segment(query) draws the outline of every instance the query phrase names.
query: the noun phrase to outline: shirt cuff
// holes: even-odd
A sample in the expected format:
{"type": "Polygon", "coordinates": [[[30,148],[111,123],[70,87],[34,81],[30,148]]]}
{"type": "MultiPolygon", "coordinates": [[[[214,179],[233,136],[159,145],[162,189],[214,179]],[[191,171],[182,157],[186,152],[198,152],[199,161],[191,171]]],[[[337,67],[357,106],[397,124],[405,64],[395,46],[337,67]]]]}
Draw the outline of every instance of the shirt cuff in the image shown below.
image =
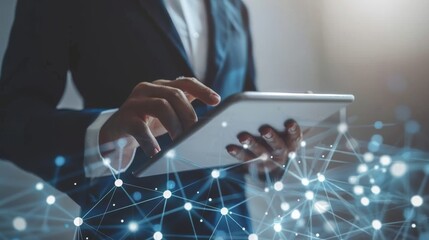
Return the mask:
{"type": "Polygon", "coordinates": [[[124,141],[119,140],[115,143],[110,143],[105,146],[99,147],[99,136],[100,130],[104,123],[118,110],[116,109],[103,111],[87,129],[85,137],[84,166],[85,177],[92,178],[107,176],[124,172],[128,169],[131,164],[137,148],[131,148],[125,146],[132,143],[126,140],[124,141]],[[100,148],[108,148],[109,152],[109,158],[104,158],[101,154],[100,148]]]}

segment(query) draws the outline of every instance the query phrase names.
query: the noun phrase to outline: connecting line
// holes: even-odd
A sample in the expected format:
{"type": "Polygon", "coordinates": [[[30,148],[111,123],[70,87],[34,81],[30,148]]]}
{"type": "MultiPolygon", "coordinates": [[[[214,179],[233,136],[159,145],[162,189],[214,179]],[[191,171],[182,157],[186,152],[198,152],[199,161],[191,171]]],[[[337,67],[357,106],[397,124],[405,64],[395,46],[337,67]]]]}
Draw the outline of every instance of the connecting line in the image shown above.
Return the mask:
{"type": "Polygon", "coordinates": [[[116,191],[116,189],[114,189],[112,194],[106,207],[103,215],[97,227],[97,231],[98,231],[101,225],[102,221],[103,221],[107,211],[110,206],[110,204],[116,191]]]}
{"type": "Polygon", "coordinates": [[[110,191],[106,193],[90,210],[89,209],[87,213],[82,216],[83,219],[85,219],[85,218],[98,204],[103,200],[104,200],[105,197],[112,191],[117,187],[113,187],[109,190],[110,191]]]}

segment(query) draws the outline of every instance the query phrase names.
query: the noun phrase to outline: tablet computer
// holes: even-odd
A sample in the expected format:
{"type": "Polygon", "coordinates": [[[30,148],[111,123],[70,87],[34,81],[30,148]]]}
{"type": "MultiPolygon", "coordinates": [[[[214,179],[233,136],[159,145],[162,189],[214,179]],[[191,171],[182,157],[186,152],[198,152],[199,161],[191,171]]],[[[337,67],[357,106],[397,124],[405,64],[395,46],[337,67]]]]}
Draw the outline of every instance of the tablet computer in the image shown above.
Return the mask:
{"type": "Polygon", "coordinates": [[[133,173],[136,177],[142,177],[207,168],[222,168],[222,166],[241,163],[240,161],[230,156],[226,149],[227,144],[238,144],[237,135],[241,132],[246,131],[255,135],[260,135],[258,130],[262,125],[267,124],[280,131],[284,130],[284,122],[291,118],[296,120],[302,129],[314,126],[354,101],[354,96],[346,94],[329,94],[293,93],[248,92],[244,92],[230,96],[210,112],[191,129],[176,139],[172,145],[151,158],[144,161],[133,173]]]}

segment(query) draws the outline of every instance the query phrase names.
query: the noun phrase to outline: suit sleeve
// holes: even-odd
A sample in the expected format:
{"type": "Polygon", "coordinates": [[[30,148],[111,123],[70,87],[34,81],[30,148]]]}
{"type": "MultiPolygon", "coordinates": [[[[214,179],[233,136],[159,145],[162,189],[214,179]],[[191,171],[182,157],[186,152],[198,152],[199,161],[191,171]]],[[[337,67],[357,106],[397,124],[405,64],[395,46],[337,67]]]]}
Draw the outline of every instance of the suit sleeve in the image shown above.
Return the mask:
{"type": "Polygon", "coordinates": [[[245,3],[241,3],[242,5],[241,10],[243,18],[243,21],[247,36],[248,54],[248,61],[247,66],[245,83],[243,91],[257,91],[256,82],[256,77],[254,60],[253,51],[253,45],[251,33],[250,24],[249,13],[247,7],[243,4],[245,3]]]}
{"type": "Polygon", "coordinates": [[[73,32],[70,14],[73,8],[68,0],[19,0],[17,4],[15,19],[10,37],[7,51],[4,59],[0,81],[0,157],[10,160],[20,167],[39,176],[53,185],[60,190],[69,194],[78,204],[82,204],[85,200],[83,192],[86,188],[88,181],[84,176],[83,165],[84,140],[87,127],[97,118],[101,110],[93,109],[79,111],[69,110],[57,110],[56,107],[63,93],[65,87],[67,71],[69,69],[74,47],[71,38],[73,32]]]}

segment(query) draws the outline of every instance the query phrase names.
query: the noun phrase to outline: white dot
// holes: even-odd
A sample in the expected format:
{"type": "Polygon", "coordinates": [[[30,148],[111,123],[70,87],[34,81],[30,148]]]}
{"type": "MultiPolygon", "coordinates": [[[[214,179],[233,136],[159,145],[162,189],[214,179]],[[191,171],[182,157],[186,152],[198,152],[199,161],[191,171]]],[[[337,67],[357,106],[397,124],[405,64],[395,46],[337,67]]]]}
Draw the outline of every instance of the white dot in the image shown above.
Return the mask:
{"type": "Polygon", "coordinates": [[[376,230],[380,230],[382,227],[382,223],[378,220],[376,219],[372,221],[372,227],[376,230]]]}
{"type": "Polygon", "coordinates": [[[56,199],[53,195],[49,195],[46,199],[47,204],[50,205],[54,204],[56,200],[56,199]]]}
{"type": "Polygon", "coordinates": [[[306,178],[305,178],[301,179],[301,181],[302,185],[307,186],[309,185],[309,180],[306,178]]]}
{"type": "Polygon", "coordinates": [[[158,232],[155,232],[153,236],[154,240],[161,240],[163,238],[163,234],[161,232],[157,231],[158,232]]]}
{"type": "Polygon", "coordinates": [[[290,205],[286,202],[282,202],[280,206],[283,211],[288,211],[290,209],[290,205]]]}
{"type": "Polygon", "coordinates": [[[111,160],[108,158],[104,158],[103,161],[103,165],[107,167],[109,167],[111,163],[111,160]]]}
{"type": "Polygon", "coordinates": [[[319,173],[318,172],[317,177],[319,182],[324,182],[326,180],[325,176],[319,173]]]}
{"type": "Polygon", "coordinates": [[[73,222],[76,227],[78,227],[82,225],[83,223],[83,219],[80,217],[76,217],[73,222]]]}
{"type": "Polygon", "coordinates": [[[209,198],[208,201],[211,202],[212,200],[212,198],[209,198]]]}
{"type": "Polygon", "coordinates": [[[249,145],[248,144],[244,144],[242,145],[244,149],[248,149],[249,147],[249,145]]]}
{"type": "Polygon", "coordinates": [[[284,186],[282,182],[278,181],[274,183],[274,190],[279,191],[281,191],[282,190],[284,186]]]}
{"type": "Polygon", "coordinates": [[[404,162],[400,161],[396,161],[398,162],[393,163],[391,167],[390,168],[390,172],[392,176],[397,177],[401,177],[405,174],[407,170],[407,166],[404,162]]]}
{"type": "Polygon", "coordinates": [[[184,206],[185,210],[190,211],[192,208],[193,207],[191,203],[188,202],[184,204],[184,206]]]}
{"type": "Polygon", "coordinates": [[[280,223],[275,223],[273,227],[274,231],[277,232],[281,232],[282,231],[282,227],[280,223]]]}
{"type": "Polygon", "coordinates": [[[313,200],[314,198],[314,192],[312,191],[306,191],[305,196],[307,200],[313,200]]]}
{"type": "Polygon", "coordinates": [[[253,233],[248,236],[248,240],[258,240],[258,235],[253,233]]]}
{"type": "Polygon", "coordinates": [[[223,215],[227,215],[228,213],[228,209],[226,207],[222,207],[224,208],[221,208],[220,213],[223,215]]]}
{"type": "Polygon", "coordinates": [[[374,155],[372,153],[368,152],[366,152],[363,156],[364,161],[367,162],[372,162],[374,159],[374,155]]]}
{"type": "Polygon", "coordinates": [[[351,184],[357,184],[358,182],[358,177],[354,176],[350,176],[348,179],[348,182],[351,184]]]}
{"type": "Polygon", "coordinates": [[[169,190],[167,190],[163,192],[163,197],[166,199],[168,199],[172,196],[172,192],[169,190]]]}
{"type": "Polygon", "coordinates": [[[412,197],[410,201],[411,201],[411,204],[415,207],[419,207],[423,205],[423,198],[421,196],[417,195],[416,195],[412,197]]]}
{"type": "Polygon", "coordinates": [[[288,155],[289,159],[291,159],[291,160],[295,159],[297,155],[296,152],[290,152],[288,155]]]}
{"type": "Polygon", "coordinates": [[[301,141],[300,145],[302,146],[300,147],[305,147],[306,145],[306,141],[301,141]]]}
{"type": "Polygon", "coordinates": [[[371,187],[371,192],[376,195],[380,194],[381,190],[379,186],[375,185],[371,187]]]}
{"type": "Polygon", "coordinates": [[[117,179],[116,181],[115,179],[114,185],[117,187],[121,187],[123,185],[123,181],[121,179],[117,179]]]}
{"type": "Polygon", "coordinates": [[[364,192],[364,188],[362,186],[358,185],[357,185],[355,187],[354,185],[353,192],[357,195],[362,195],[364,192]]]}
{"type": "Polygon", "coordinates": [[[122,219],[119,221],[122,223],[124,223],[124,220],[122,219]]]}
{"type": "Polygon", "coordinates": [[[318,233],[316,233],[316,237],[319,237],[321,235],[318,233]]]}
{"type": "Polygon", "coordinates": [[[321,214],[325,213],[326,212],[330,209],[330,206],[328,202],[321,200],[323,201],[316,201],[313,206],[314,210],[321,214]]]}
{"type": "Polygon", "coordinates": [[[218,179],[220,175],[220,171],[216,169],[214,169],[213,171],[212,169],[211,176],[216,179],[217,177],[218,179]]]}
{"type": "Polygon", "coordinates": [[[200,222],[203,222],[203,219],[200,219],[200,222]]]}
{"type": "Polygon", "coordinates": [[[367,172],[368,170],[368,166],[365,164],[359,164],[357,170],[357,172],[362,174],[363,173],[367,172]]]}
{"type": "Polygon", "coordinates": [[[411,225],[412,228],[416,228],[416,224],[414,223],[412,224],[411,225]]]}
{"type": "Polygon", "coordinates": [[[368,206],[370,204],[370,200],[366,197],[362,197],[361,200],[361,204],[364,206],[368,206]]]}
{"type": "Polygon", "coordinates": [[[295,209],[296,210],[293,210],[291,214],[291,218],[296,220],[300,218],[301,216],[301,214],[299,210],[295,209]]]}
{"type": "Polygon", "coordinates": [[[136,232],[138,229],[138,224],[135,222],[133,221],[129,223],[128,226],[129,230],[132,232],[136,232]]]}
{"type": "Polygon", "coordinates": [[[40,182],[35,185],[36,190],[41,191],[39,190],[43,190],[44,186],[43,183],[40,182]]]}
{"type": "Polygon", "coordinates": [[[348,127],[346,123],[345,123],[340,123],[337,128],[338,132],[344,134],[346,131],[347,133],[348,127]]]}
{"type": "Polygon", "coordinates": [[[170,150],[166,153],[166,157],[171,159],[175,157],[176,155],[175,151],[174,150],[170,150]]]}
{"type": "Polygon", "coordinates": [[[380,158],[380,161],[381,165],[386,166],[390,165],[392,160],[390,156],[386,155],[382,155],[380,158]]]}
{"type": "Polygon", "coordinates": [[[265,187],[264,190],[264,192],[268,193],[269,192],[269,188],[267,187],[265,187]]]}
{"type": "Polygon", "coordinates": [[[21,217],[15,217],[12,222],[13,227],[18,231],[24,231],[26,229],[27,225],[27,223],[25,219],[21,217]]]}
{"type": "Polygon", "coordinates": [[[225,121],[224,120],[221,124],[222,127],[226,128],[228,125],[229,124],[225,121]]]}

